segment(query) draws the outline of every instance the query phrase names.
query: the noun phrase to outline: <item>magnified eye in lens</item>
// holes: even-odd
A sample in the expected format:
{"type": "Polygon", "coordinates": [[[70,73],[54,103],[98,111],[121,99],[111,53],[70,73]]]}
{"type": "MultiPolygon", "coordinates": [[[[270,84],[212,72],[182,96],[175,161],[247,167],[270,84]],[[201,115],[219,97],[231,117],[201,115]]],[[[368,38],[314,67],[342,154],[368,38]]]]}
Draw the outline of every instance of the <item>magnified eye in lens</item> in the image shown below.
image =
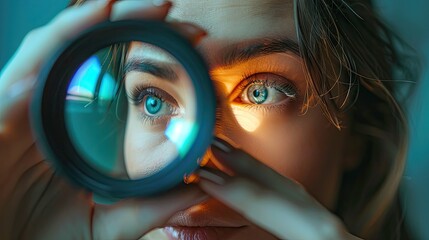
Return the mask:
{"type": "Polygon", "coordinates": [[[194,142],[198,128],[196,121],[196,98],[192,82],[184,68],[173,56],[166,51],[156,46],[141,42],[132,42],[112,45],[95,53],[79,67],[70,81],[66,98],[65,111],[66,126],[74,147],[91,168],[95,169],[102,174],[115,178],[124,179],[139,179],[151,176],[170,164],[174,161],[179,161],[190,149],[190,145],[194,142]]]}

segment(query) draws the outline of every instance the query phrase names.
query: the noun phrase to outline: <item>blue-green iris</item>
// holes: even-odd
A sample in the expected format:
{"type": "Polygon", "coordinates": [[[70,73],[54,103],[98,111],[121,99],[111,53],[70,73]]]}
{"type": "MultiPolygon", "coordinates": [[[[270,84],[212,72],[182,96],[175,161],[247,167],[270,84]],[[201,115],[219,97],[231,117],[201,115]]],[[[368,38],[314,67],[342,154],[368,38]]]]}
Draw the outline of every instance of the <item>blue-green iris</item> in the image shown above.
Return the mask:
{"type": "Polygon", "coordinates": [[[145,107],[148,113],[152,115],[154,115],[158,113],[161,110],[163,103],[161,99],[155,96],[148,96],[146,99],[145,103],[145,107]]]}
{"type": "Polygon", "coordinates": [[[251,86],[248,88],[248,98],[250,102],[257,104],[261,104],[265,102],[267,100],[268,96],[268,90],[264,85],[260,84],[256,84],[251,86]]]}

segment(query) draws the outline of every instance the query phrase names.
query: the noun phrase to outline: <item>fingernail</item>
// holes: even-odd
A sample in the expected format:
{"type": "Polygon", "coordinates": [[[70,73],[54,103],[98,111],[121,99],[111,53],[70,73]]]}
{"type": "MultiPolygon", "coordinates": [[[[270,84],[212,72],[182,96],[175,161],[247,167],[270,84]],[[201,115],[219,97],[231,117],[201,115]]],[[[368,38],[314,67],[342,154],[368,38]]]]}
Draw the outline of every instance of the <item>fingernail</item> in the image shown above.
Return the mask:
{"type": "Polygon", "coordinates": [[[172,6],[172,2],[171,1],[163,0],[153,0],[152,2],[153,6],[157,7],[161,7],[166,6],[170,7],[172,6]]]}
{"type": "Polygon", "coordinates": [[[200,27],[195,25],[195,24],[184,22],[180,22],[177,24],[180,24],[183,29],[185,29],[188,34],[196,35],[197,36],[202,37],[207,35],[207,33],[204,29],[200,27]]]}
{"type": "Polygon", "coordinates": [[[213,146],[218,149],[222,151],[227,153],[231,153],[234,148],[230,144],[223,140],[219,138],[215,137],[212,143],[212,147],[213,146]]]}
{"type": "Polygon", "coordinates": [[[186,22],[182,22],[170,19],[168,21],[170,24],[172,26],[184,36],[190,39],[192,43],[192,44],[197,45],[202,39],[208,35],[206,31],[202,28],[191,23],[186,22]]]}
{"type": "Polygon", "coordinates": [[[204,166],[208,163],[209,159],[209,158],[204,157],[200,157],[197,161],[198,165],[202,167],[203,166],[204,166]]]}
{"type": "Polygon", "coordinates": [[[218,185],[225,185],[229,176],[224,173],[214,169],[205,168],[201,168],[196,171],[195,174],[199,176],[200,179],[209,181],[218,185]]]}
{"type": "Polygon", "coordinates": [[[191,174],[185,174],[184,178],[184,182],[185,184],[198,183],[199,181],[199,176],[197,174],[193,173],[191,174]]]}
{"type": "Polygon", "coordinates": [[[196,45],[202,41],[207,35],[207,31],[206,33],[205,31],[200,33],[194,38],[193,43],[195,45],[196,45]]]}

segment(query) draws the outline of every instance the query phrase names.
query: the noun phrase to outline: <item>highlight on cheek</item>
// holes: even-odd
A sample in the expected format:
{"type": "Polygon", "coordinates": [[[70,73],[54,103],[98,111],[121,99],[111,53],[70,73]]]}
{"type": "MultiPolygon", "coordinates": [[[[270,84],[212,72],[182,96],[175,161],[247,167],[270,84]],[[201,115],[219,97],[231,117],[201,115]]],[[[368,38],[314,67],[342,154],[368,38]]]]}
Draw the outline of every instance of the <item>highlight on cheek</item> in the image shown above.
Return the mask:
{"type": "Polygon", "coordinates": [[[243,129],[248,132],[253,132],[257,130],[261,124],[261,116],[257,116],[255,112],[252,112],[240,107],[232,107],[232,111],[237,122],[241,127],[243,129]]]}

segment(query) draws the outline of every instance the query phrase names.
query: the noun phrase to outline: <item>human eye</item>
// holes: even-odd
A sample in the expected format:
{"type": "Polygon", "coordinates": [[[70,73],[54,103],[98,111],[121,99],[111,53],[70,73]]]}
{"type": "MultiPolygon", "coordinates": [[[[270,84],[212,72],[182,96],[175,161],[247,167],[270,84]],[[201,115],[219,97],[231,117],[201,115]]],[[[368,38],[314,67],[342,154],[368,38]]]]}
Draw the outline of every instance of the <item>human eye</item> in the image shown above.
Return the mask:
{"type": "Polygon", "coordinates": [[[238,105],[247,107],[268,108],[268,109],[272,108],[285,106],[289,102],[296,99],[298,93],[295,86],[287,79],[279,75],[271,73],[258,73],[244,78],[234,90],[232,94],[234,97],[233,102],[238,105]]]}
{"type": "Polygon", "coordinates": [[[148,123],[152,125],[160,124],[169,120],[179,114],[179,106],[176,100],[169,94],[165,91],[159,88],[154,87],[136,86],[131,92],[127,94],[130,102],[137,110],[140,118],[143,123],[148,123]]]}

